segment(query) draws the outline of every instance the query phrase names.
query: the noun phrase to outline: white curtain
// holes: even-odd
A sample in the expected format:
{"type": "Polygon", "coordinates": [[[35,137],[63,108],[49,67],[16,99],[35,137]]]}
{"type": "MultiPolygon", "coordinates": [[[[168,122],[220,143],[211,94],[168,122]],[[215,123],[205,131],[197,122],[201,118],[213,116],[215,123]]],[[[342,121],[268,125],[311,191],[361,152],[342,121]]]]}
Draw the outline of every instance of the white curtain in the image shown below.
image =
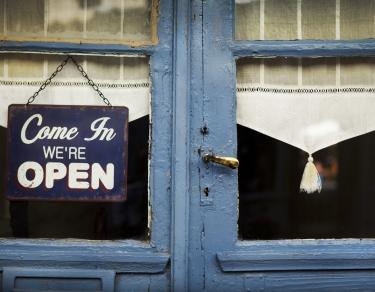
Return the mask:
{"type": "MultiPolygon", "coordinates": [[[[150,87],[148,58],[142,57],[108,57],[76,56],[77,61],[86,69],[88,74],[98,85],[105,96],[115,106],[127,106],[129,110],[129,117],[130,121],[140,118],[150,113],[150,87]]],[[[0,126],[7,127],[7,112],[9,104],[25,104],[30,96],[39,88],[42,83],[66,57],[49,55],[15,54],[2,54],[0,58],[0,126]]],[[[34,104],[58,104],[81,105],[105,105],[97,93],[88,84],[81,74],[70,61],[56,77],[51,84],[36,97],[34,104]]]]}

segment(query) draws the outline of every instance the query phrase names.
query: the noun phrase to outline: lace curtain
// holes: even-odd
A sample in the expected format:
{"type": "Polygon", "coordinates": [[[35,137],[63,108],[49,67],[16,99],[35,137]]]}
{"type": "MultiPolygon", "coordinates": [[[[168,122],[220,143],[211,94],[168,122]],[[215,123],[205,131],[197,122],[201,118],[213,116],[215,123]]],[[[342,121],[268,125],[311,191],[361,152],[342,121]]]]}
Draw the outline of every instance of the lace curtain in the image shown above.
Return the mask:
{"type": "MultiPolygon", "coordinates": [[[[129,107],[130,121],[134,120],[149,114],[150,110],[150,96],[149,63],[147,57],[115,57],[103,56],[99,57],[87,56],[79,56],[75,58],[82,65],[88,74],[99,86],[104,95],[109,99],[112,105],[129,107]]],[[[56,68],[66,56],[52,55],[24,54],[1,54],[0,59],[0,126],[6,126],[7,120],[7,109],[10,104],[25,104],[27,100],[40,86],[43,82],[56,68]]],[[[59,74],[54,78],[52,83],[37,97],[34,103],[45,104],[95,105],[105,105],[94,90],[90,87],[71,61],[69,62],[59,74]]]]}

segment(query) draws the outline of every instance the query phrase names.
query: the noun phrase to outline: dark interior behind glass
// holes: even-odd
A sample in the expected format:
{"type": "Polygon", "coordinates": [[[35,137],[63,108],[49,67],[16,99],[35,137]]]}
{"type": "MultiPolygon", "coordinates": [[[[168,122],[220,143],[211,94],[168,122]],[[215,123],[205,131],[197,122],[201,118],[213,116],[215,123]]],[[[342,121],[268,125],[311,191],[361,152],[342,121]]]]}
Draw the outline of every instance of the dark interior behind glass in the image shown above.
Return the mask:
{"type": "Polygon", "coordinates": [[[239,173],[239,212],[238,227],[240,239],[262,240],[271,239],[346,238],[375,238],[375,173],[374,169],[375,155],[375,136],[374,132],[350,139],[319,151],[314,154],[314,161],[321,175],[323,183],[323,188],[321,193],[308,194],[299,192],[299,185],[307,157],[306,153],[292,146],[242,126],[238,125],[238,157],[240,162],[239,173]]]}

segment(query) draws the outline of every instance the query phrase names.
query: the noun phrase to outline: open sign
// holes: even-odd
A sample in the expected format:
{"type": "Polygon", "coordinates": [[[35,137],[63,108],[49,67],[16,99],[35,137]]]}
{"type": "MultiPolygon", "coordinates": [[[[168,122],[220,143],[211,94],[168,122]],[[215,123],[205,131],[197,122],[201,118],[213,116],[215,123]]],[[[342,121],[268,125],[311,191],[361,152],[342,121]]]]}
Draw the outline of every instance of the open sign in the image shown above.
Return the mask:
{"type": "Polygon", "coordinates": [[[101,201],[121,201],[126,199],[127,156],[128,134],[128,109],[124,107],[74,106],[32,105],[10,105],[8,111],[8,150],[6,195],[8,199],[17,200],[78,200],[101,201]]]}

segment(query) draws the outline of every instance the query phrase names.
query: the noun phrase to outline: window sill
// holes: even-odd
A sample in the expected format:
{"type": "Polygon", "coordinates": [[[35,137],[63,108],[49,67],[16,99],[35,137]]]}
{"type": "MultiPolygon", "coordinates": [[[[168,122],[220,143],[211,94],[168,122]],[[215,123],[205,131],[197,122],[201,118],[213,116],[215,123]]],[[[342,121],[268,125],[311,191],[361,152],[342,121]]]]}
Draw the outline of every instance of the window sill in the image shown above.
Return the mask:
{"type": "Polygon", "coordinates": [[[255,241],[238,243],[235,250],[223,252],[217,254],[217,259],[223,272],[260,272],[265,271],[318,270],[354,270],[375,269],[375,240],[369,239],[344,239],[340,240],[305,240],[255,241]]]}
{"type": "Polygon", "coordinates": [[[46,267],[64,267],[87,268],[93,267],[113,270],[119,273],[144,273],[151,274],[164,272],[169,261],[169,253],[157,252],[149,245],[141,242],[133,241],[87,241],[71,240],[0,240],[0,270],[4,267],[13,265],[32,266],[36,264],[46,267]]]}

